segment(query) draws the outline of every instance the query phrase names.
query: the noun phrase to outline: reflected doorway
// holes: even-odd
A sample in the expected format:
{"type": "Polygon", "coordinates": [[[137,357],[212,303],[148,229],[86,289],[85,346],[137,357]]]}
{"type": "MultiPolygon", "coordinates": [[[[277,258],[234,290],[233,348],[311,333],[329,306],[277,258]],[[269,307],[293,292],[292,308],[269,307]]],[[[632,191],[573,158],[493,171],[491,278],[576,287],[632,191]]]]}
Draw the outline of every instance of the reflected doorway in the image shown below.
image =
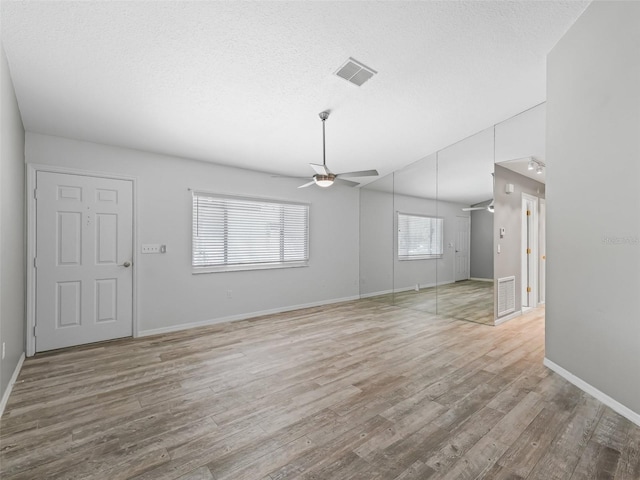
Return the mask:
{"type": "Polygon", "coordinates": [[[521,291],[522,289],[522,309],[531,308],[537,306],[538,280],[537,257],[538,259],[538,234],[537,230],[538,214],[538,198],[523,192],[522,197],[522,272],[521,276],[522,280],[521,291]]]}
{"type": "Polygon", "coordinates": [[[456,227],[455,260],[455,272],[454,281],[459,281],[468,280],[470,277],[470,216],[458,216],[456,219],[456,227]]]}

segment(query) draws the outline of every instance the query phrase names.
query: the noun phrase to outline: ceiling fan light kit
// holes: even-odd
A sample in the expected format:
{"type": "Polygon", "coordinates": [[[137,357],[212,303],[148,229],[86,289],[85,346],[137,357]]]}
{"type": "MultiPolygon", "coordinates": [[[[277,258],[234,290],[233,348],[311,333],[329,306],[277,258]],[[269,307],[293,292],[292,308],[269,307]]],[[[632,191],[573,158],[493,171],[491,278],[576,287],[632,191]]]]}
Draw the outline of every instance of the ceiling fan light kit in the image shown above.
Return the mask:
{"type": "Polygon", "coordinates": [[[350,172],[335,174],[330,171],[326,165],[326,157],[325,122],[329,116],[330,111],[324,111],[319,114],[319,116],[322,122],[323,140],[323,164],[321,165],[311,163],[310,165],[316,173],[313,176],[311,181],[300,186],[297,188],[305,188],[314,184],[320,187],[325,188],[332,186],[335,183],[339,183],[350,186],[355,186],[359,185],[358,183],[340,178],[338,177],[354,177],[377,176],[378,172],[375,170],[370,170],[350,172]]]}
{"type": "Polygon", "coordinates": [[[334,183],[336,176],[332,174],[324,175],[317,174],[315,175],[314,176],[314,180],[317,186],[325,188],[330,186],[334,183]]]}

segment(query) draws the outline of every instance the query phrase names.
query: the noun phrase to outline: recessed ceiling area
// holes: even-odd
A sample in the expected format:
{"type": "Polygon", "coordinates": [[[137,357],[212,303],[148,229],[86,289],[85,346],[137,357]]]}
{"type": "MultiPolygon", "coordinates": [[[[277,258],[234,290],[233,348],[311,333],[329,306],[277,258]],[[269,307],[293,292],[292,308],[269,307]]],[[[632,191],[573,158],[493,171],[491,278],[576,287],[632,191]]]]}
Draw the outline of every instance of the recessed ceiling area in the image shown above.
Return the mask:
{"type": "Polygon", "coordinates": [[[2,39],[26,131],[132,148],[285,175],[306,175],[309,163],[321,163],[322,139],[316,124],[318,112],[332,110],[331,124],[327,125],[327,161],[336,172],[374,169],[385,175],[542,102],[545,98],[545,56],[586,7],[589,1],[453,2],[44,2],[2,2],[2,39]],[[335,75],[336,67],[352,56],[378,72],[358,88],[335,75]]]}

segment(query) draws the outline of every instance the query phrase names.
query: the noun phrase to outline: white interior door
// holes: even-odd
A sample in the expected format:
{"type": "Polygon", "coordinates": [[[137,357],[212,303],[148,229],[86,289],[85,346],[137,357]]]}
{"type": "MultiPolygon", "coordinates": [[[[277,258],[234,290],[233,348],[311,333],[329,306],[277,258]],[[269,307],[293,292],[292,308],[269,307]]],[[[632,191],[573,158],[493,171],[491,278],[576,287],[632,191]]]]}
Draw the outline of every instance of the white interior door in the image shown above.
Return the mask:
{"type": "Polygon", "coordinates": [[[36,352],[128,336],[132,336],[132,316],[133,186],[131,181],[59,173],[37,172],[36,181],[36,352]]]}
{"type": "Polygon", "coordinates": [[[455,249],[455,281],[468,280],[470,273],[470,259],[469,255],[470,245],[470,217],[457,216],[457,229],[455,249]]]}

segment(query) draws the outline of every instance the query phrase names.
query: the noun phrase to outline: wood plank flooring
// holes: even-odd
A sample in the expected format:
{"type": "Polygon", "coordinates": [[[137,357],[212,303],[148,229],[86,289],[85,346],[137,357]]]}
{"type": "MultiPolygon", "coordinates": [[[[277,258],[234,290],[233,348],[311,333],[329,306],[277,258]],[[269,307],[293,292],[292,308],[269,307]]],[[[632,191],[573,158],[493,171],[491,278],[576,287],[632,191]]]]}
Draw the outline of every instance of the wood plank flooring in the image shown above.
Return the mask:
{"type": "Polygon", "coordinates": [[[26,360],[0,423],[0,475],[2,479],[179,479],[183,480],[386,479],[640,479],[640,429],[542,366],[544,322],[541,309],[494,328],[362,300],[146,338],[122,340],[42,354],[26,360]]]}
{"type": "Polygon", "coordinates": [[[369,297],[371,300],[420,311],[488,325],[494,325],[494,286],[492,281],[465,280],[435,287],[423,288],[418,291],[410,290],[369,297]]]}

